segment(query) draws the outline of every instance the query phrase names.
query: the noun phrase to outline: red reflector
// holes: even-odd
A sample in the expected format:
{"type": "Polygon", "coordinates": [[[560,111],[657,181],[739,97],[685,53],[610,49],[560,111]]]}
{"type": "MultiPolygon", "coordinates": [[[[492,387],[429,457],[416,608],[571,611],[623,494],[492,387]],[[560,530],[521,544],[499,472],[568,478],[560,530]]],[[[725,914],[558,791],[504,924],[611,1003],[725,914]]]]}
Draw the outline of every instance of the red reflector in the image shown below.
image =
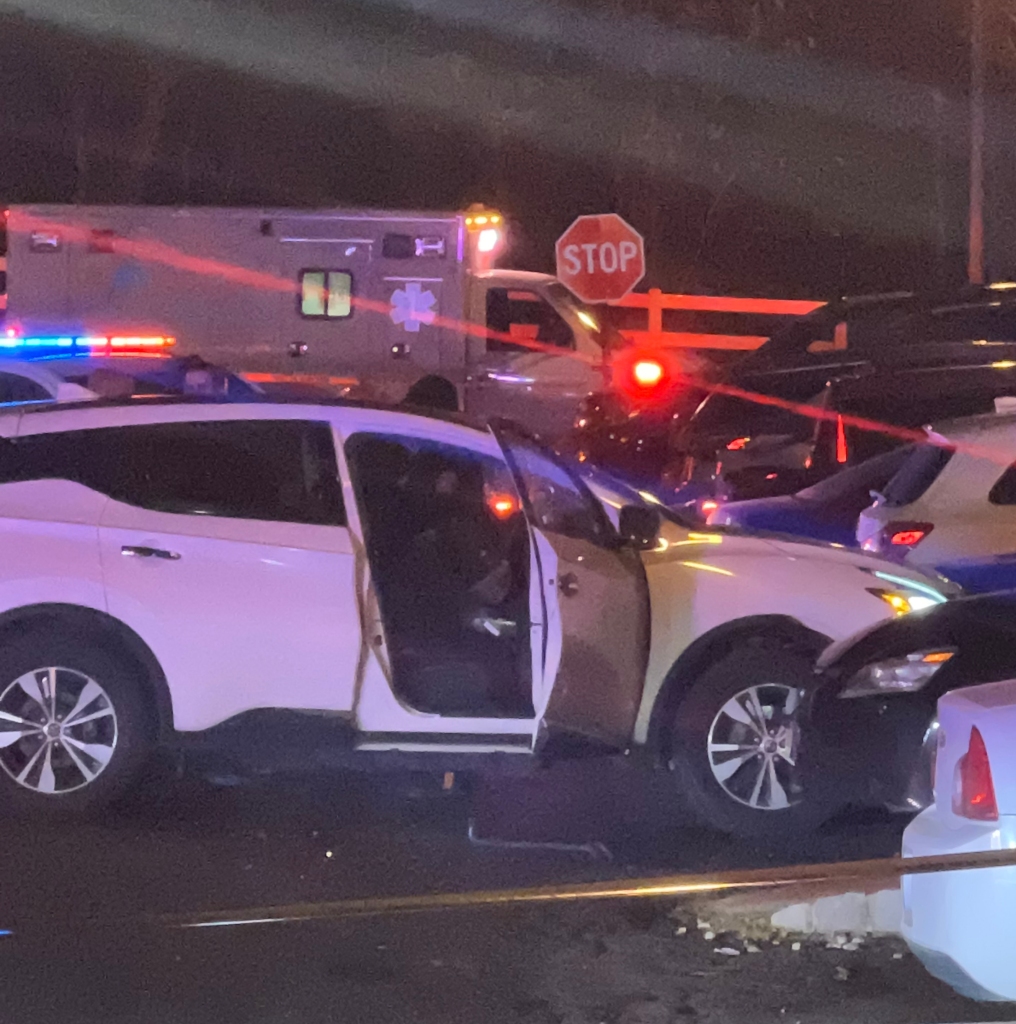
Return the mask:
{"type": "Polygon", "coordinates": [[[742,449],[750,442],[751,438],[747,436],[736,438],[727,443],[726,449],[730,451],[737,451],[742,449]]]}
{"type": "Polygon", "coordinates": [[[994,821],[999,818],[989,759],[982,736],[975,725],[971,730],[967,753],[956,764],[956,783],[953,796],[953,813],[973,820],[994,821]]]}
{"type": "Polygon", "coordinates": [[[654,387],[662,381],[664,374],[663,366],[655,360],[638,360],[632,368],[632,375],[635,383],[641,387],[654,387]]]}

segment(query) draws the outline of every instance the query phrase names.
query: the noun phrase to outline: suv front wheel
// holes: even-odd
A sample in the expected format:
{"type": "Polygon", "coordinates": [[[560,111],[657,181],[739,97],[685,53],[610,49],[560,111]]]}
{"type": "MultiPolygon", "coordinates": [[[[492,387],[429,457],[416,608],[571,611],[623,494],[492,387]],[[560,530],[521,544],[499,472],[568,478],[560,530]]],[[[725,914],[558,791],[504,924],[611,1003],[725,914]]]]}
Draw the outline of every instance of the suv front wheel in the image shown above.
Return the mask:
{"type": "Polygon", "coordinates": [[[800,755],[801,695],[813,680],[811,661],[806,656],[783,649],[774,642],[763,641],[739,646],[704,671],[684,695],[672,721],[669,766],[682,796],[702,822],[723,831],[772,842],[789,841],[818,825],[828,813],[811,780],[807,779],[800,755]]]}
{"type": "Polygon", "coordinates": [[[153,729],[142,691],[130,668],[89,638],[78,640],[55,629],[28,633],[3,644],[0,650],[0,808],[34,817],[69,817],[89,815],[121,795],[136,776],[152,748],[153,729]]]}

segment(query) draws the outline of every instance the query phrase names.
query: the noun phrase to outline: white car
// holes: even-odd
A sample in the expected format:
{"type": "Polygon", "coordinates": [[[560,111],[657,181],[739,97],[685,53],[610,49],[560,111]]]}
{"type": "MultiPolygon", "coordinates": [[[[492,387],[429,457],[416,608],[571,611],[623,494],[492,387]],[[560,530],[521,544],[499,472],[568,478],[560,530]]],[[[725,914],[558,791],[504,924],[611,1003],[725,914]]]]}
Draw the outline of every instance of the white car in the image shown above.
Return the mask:
{"type": "MultiPolygon", "coordinates": [[[[903,836],[904,858],[1016,849],[1016,757],[1012,748],[1016,728],[1016,680],[964,688],[944,695],[938,702],[939,739],[935,773],[935,801],[911,822],[903,836]]],[[[1013,950],[1016,945],[1016,867],[1004,866],[903,876],[903,936],[931,973],[971,999],[1016,1000],[1016,973],[1013,950]]]]}
{"type": "Polygon", "coordinates": [[[262,709],[290,709],[325,716],[337,744],[359,751],[412,751],[438,770],[467,755],[474,766],[586,748],[633,751],[673,771],[677,789],[708,822],[725,830],[784,835],[808,808],[797,767],[797,706],[818,650],[906,608],[944,601],[946,592],[926,578],[863,555],[818,546],[689,529],[599,483],[600,500],[553,454],[507,427],[481,430],[445,419],[353,404],[204,403],[158,401],[27,407],[0,417],[0,801],[35,812],[85,810],[109,800],[130,782],[150,749],[262,709]]]}
{"type": "Polygon", "coordinates": [[[1016,414],[990,414],[956,420],[929,431],[930,443],[916,445],[874,504],[859,515],[856,538],[862,549],[916,567],[929,569],[966,559],[978,559],[1016,551],[1016,414]]]}

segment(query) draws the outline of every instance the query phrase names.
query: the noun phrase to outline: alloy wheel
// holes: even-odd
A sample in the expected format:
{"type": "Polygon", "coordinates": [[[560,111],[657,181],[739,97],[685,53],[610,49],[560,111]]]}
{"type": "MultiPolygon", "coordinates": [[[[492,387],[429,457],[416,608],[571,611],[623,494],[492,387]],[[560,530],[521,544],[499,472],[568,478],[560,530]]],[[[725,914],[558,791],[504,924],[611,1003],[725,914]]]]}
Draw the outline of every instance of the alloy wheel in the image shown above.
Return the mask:
{"type": "Polygon", "coordinates": [[[46,667],[25,673],[8,685],[0,696],[0,766],[19,785],[43,795],[59,795],[79,789],[93,782],[109,764],[117,745],[117,718],[113,703],[106,691],[94,680],[77,670],[61,667],[46,667]]]}
{"type": "Polygon", "coordinates": [[[781,684],[761,684],[745,688],[726,701],[714,717],[707,739],[708,758],[714,779],[732,799],[755,810],[764,811],[783,810],[801,801],[803,795],[798,760],[799,727],[797,714],[801,697],[798,689],[781,684]]]}

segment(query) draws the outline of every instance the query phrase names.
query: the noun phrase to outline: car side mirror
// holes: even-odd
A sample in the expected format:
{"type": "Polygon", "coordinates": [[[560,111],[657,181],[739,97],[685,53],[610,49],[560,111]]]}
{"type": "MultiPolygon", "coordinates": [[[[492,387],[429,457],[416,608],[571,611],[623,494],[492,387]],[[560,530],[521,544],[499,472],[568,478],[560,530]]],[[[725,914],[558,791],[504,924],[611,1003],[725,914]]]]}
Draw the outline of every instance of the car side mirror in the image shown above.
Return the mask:
{"type": "Polygon", "coordinates": [[[631,545],[640,550],[647,550],[656,546],[661,525],[661,517],[657,511],[649,507],[632,505],[622,507],[619,516],[618,531],[623,542],[631,545]]]}

